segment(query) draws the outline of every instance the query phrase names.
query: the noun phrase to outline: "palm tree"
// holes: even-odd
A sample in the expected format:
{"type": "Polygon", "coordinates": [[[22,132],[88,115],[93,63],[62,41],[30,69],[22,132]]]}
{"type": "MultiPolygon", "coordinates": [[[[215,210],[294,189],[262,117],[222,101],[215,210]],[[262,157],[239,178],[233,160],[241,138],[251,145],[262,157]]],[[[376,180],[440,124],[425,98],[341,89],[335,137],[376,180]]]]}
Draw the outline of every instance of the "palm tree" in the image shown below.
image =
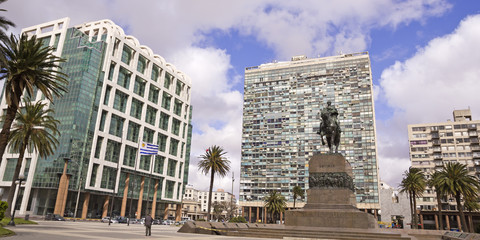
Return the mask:
{"type": "Polygon", "coordinates": [[[263,206],[268,210],[266,211],[271,213],[272,221],[274,222],[276,221],[275,214],[276,213],[284,212],[284,211],[286,207],[286,200],[284,196],[280,193],[276,191],[271,191],[270,194],[265,197],[264,201],[265,205],[263,206]]]}
{"type": "MultiPolygon", "coordinates": [[[[5,33],[5,32],[10,26],[13,27],[15,26],[15,24],[2,16],[0,16],[0,40],[3,40],[7,38],[7,36],[5,33]]],[[[0,0],[0,4],[1,4],[7,1],[5,0],[0,0]]],[[[1,12],[7,11],[4,9],[0,9],[1,12]]]]}
{"type": "Polygon", "coordinates": [[[293,194],[293,198],[294,202],[293,207],[294,209],[296,204],[296,199],[300,197],[301,198],[303,199],[304,197],[304,191],[300,186],[294,186],[292,190],[293,194]]]}
{"type": "Polygon", "coordinates": [[[410,199],[410,207],[412,219],[412,227],[417,230],[418,224],[416,209],[416,198],[422,195],[426,185],[425,177],[421,169],[418,169],[411,167],[406,171],[404,173],[404,177],[400,185],[401,192],[407,192],[410,199]]]}
{"type": "Polygon", "coordinates": [[[211,220],[210,211],[211,213],[211,205],[212,193],[214,181],[214,176],[217,175],[221,177],[225,177],[230,170],[230,162],[224,155],[228,152],[224,152],[224,148],[214,145],[206,150],[206,153],[200,156],[201,160],[198,164],[198,169],[206,175],[210,172],[210,182],[208,202],[207,208],[207,221],[211,220]]]}
{"type": "Polygon", "coordinates": [[[443,225],[442,206],[441,200],[444,196],[444,192],[443,194],[440,184],[440,176],[441,178],[440,172],[436,171],[430,176],[430,177],[427,182],[427,185],[431,188],[435,188],[436,195],[438,208],[439,220],[439,224],[440,230],[444,230],[443,225]]]}
{"type": "Polygon", "coordinates": [[[5,117],[2,130],[0,134],[0,163],[7,145],[10,133],[11,126],[17,112],[22,95],[26,91],[29,96],[33,96],[36,92],[33,90],[38,89],[46,98],[52,102],[54,96],[62,96],[67,90],[66,86],[69,82],[65,79],[66,75],[57,70],[59,62],[64,62],[64,60],[52,54],[53,47],[45,47],[40,40],[33,36],[29,38],[26,34],[21,35],[19,40],[12,34],[0,47],[0,51],[4,57],[0,59],[0,79],[5,80],[4,86],[6,102],[8,106],[5,117]]]}
{"type": "Polygon", "coordinates": [[[47,107],[46,103],[38,102],[34,104],[27,100],[25,100],[25,107],[18,110],[10,137],[9,142],[9,146],[19,154],[10,189],[9,190],[7,201],[9,208],[5,213],[10,216],[10,206],[11,208],[15,190],[15,182],[19,175],[26,148],[31,152],[36,151],[39,157],[44,158],[53,154],[59,142],[56,137],[60,134],[56,127],[59,121],[54,119],[51,115],[54,113],[54,109],[46,109],[47,107]]]}
{"type": "MultiPolygon", "coordinates": [[[[447,194],[451,195],[456,199],[457,206],[461,220],[461,224],[467,232],[468,228],[462,206],[461,200],[462,196],[465,200],[477,198],[480,187],[478,180],[475,176],[468,175],[468,170],[466,165],[456,162],[454,163],[447,163],[440,172],[440,185],[443,192],[447,194]]],[[[470,229],[471,231],[474,229],[470,229]]]]}

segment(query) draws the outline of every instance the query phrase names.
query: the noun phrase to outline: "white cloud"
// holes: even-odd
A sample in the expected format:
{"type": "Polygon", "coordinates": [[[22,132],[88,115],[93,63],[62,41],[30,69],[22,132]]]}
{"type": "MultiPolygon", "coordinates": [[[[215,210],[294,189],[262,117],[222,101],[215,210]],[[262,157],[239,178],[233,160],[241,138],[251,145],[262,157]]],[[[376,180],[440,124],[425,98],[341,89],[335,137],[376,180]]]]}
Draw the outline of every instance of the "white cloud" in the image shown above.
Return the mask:
{"type": "MultiPolygon", "coordinates": [[[[480,89],[480,69],[477,65],[480,61],[480,49],[477,45],[480,41],[480,15],[466,17],[453,33],[432,40],[424,47],[419,49],[413,57],[403,62],[398,62],[383,71],[380,83],[383,95],[387,102],[394,110],[393,118],[381,123],[389,129],[388,133],[379,127],[379,143],[385,144],[381,149],[379,158],[382,163],[381,166],[402,166],[405,170],[409,164],[408,149],[407,124],[435,122],[443,122],[452,118],[452,111],[456,109],[464,109],[470,107],[474,119],[480,119],[480,103],[478,99],[478,93],[480,89]],[[390,151],[389,146],[398,146],[402,152],[390,151]]],[[[401,177],[398,171],[395,172],[396,176],[390,176],[390,172],[381,171],[383,178],[395,179],[394,182],[398,183],[401,177]]]]}

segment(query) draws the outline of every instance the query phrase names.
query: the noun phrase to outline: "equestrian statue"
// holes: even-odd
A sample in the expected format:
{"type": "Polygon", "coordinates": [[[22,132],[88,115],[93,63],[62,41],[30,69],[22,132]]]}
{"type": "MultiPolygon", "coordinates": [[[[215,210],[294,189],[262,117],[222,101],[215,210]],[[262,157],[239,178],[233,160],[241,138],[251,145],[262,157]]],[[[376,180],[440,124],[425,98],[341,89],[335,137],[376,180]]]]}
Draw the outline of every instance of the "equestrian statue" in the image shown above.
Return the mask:
{"type": "Polygon", "coordinates": [[[321,119],[320,130],[316,133],[320,135],[322,141],[322,145],[325,145],[324,137],[326,138],[329,149],[329,153],[338,153],[338,148],[340,141],[341,129],[338,120],[338,112],[335,107],[331,105],[331,101],[327,101],[327,107],[321,110],[320,115],[321,119]],[[335,146],[335,151],[334,149],[335,146]]]}

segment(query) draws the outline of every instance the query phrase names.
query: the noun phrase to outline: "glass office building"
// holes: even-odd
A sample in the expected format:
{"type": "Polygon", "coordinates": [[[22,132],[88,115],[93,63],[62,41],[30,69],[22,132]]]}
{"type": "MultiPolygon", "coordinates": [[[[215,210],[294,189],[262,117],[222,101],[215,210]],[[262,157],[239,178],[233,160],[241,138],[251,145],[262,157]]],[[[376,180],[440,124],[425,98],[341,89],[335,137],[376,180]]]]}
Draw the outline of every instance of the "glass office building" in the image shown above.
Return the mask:
{"type": "MultiPolygon", "coordinates": [[[[59,184],[59,176],[63,170],[65,157],[70,159],[67,172],[69,177],[67,200],[64,205],[64,215],[72,216],[76,203],[77,190],[81,191],[77,217],[98,218],[107,214],[106,207],[111,206],[113,195],[113,214],[127,216],[129,212],[141,216],[155,208],[157,216],[162,216],[166,204],[179,204],[187,182],[190,151],[192,108],[190,104],[191,79],[147,47],[140,44],[136,38],[126,35],[122,29],[109,20],[85,23],[77,26],[69,26],[69,19],[65,18],[23,29],[23,33],[37,36],[45,45],[54,47],[54,54],[67,60],[59,65],[68,76],[68,92],[48,106],[55,110],[55,118],[61,122],[59,129],[61,134],[55,154],[45,159],[39,159],[35,152],[27,154],[21,170],[27,175],[26,185],[20,188],[17,201],[20,214],[45,215],[54,211],[59,184]],[[159,154],[154,156],[139,155],[138,150],[142,141],[159,145],[159,154]]],[[[18,153],[7,151],[0,167],[0,186],[8,189],[12,180],[11,172],[17,161],[18,153]]],[[[31,100],[35,101],[46,101],[39,91],[31,100]]],[[[1,107],[4,112],[7,106],[3,97],[1,107]]]]}
{"type": "MultiPolygon", "coordinates": [[[[339,110],[339,120],[342,130],[339,152],[343,154],[352,166],[356,191],[357,208],[376,214],[379,207],[378,187],[379,183],[376,143],[375,120],[371,69],[369,56],[366,52],[312,59],[308,59],[304,56],[293,57],[291,61],[267,63],[259,66],[246,68],[245,75],[243,125],[240,194],[240,204],[247,219],[252,222],[264,219],[263,197],[272,191],[278,191],[288,199],[288,207],[293,207],[292,188],[297,185],[308,190],[308,160],[316,153],[328,152],[327,146],[323,146],[317,133],[320,124],[319,113],[329,100],[339,110]]],[[[303,206],[304,202],[297,201],[297,207],[303,206]]]]}

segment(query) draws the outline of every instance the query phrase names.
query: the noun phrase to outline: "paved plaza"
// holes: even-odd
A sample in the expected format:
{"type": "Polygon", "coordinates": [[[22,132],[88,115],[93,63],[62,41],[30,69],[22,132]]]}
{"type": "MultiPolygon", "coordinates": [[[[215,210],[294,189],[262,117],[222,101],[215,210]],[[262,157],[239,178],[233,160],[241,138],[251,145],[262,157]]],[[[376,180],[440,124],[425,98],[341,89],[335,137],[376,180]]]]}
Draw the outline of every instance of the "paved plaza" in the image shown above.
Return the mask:
{"type": "MultiPolygon", "coordinates": [[[[196,239],[200,240],[215,239],[238,239],[238,237],[231,237],[210,235],[196,234],[177,233],[179,226],[157,225],[152,225],[152,236],[145,236],[145,227],[140,224],[132,224],[128,226],[125,224],[112,224],[97,222],[90,222],[76,221],[78,222],[37,221],[39,225],[18,225],[15,227],[7,227],[16,232],[17,235],[4,238],[7,240],[19,239],[24,240],[57,240],[103,239],[185,239],[192,240],[196,239]]],[[[257,238],[240,238],[247,240],[259,239],[257,238]]]]}

